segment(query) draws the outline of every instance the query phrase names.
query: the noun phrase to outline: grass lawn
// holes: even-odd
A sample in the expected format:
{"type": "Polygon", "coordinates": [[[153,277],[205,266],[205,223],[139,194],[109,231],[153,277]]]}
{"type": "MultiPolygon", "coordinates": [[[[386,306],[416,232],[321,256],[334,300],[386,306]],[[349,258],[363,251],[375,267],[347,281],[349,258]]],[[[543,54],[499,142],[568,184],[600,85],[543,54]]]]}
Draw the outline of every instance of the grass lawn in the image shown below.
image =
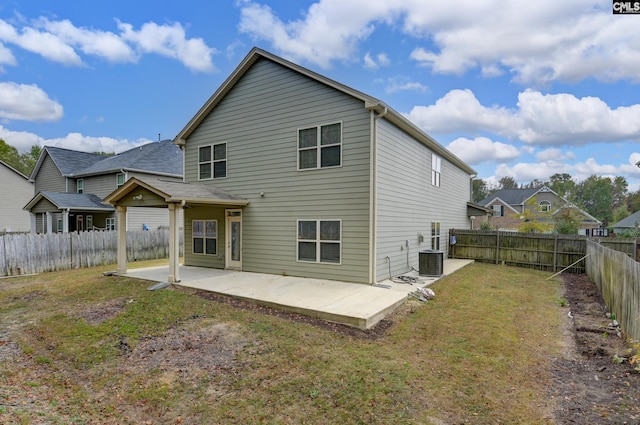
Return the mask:
{"type": "Polygon", "coordinates": [[[431,285],[437,297],[426,303],[409,300],[390,319],[393,323],[381,338],[359,337],[285,317],[205,299],[191,289],[146,290],[150,283],[121,277],[104,277],[102,272],[113,267],[85,269],[0,280],[0,423],[7,424],[216,424],[482,424],[530,424],[553,423],[553,404],[548,393],[550,360],[563,354],[561,284],[544,272],[475,263],[431,285]]]}

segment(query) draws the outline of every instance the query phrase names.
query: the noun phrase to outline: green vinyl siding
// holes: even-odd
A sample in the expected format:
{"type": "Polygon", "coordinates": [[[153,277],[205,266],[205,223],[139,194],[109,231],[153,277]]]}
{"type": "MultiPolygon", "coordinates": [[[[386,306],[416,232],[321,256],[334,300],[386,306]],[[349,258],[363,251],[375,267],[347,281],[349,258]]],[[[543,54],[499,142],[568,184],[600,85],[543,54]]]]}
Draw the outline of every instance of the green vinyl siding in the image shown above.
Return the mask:
{"type": "MultiPolygon", "coordinates": [[[[43,191],[62,192],[67,192],[67,184],[66,179],[61,173],[49,155],[47,154],[43,161],[41,166],[35,179],[35,192],[36,194],[43,191]]],[[[69,191],[73,193],[76,191],[76,182],[72,179],[69,183],[69,191]]]]}
{"type": "MultiPolygon", "coordinates": [[[[227,179],[199,182],[199,184],[211,185],[247,199],[250,203],[243,211],[243,270],[250,271],[362,282],[368,281],[369,173],[370,116],[362,102],[311,79],[265,59],[259,59],[188,138],[185,150],[185,179],[190,182],[198,182],[198,147],[223,142],[227,142],[227,179]],[[306,220],[342,220],[342,264],[312,264],[297,261],[296,252],[297,241],[296,222],[306,220]],[[342,152],[341,165],[337,167],[298,171],[298,129],[342,122],[342,152]]],[[[185,217],[185,235],[189,235],[189,212],[185,217]]],[[[219,234],[224,236],[224,219],[219,224],[219,234]]],[[[187,249],[187,262],[200,261],[190,257],[187,249]]],[[[221,246],[218,253],[225,254],[221,246]]]]}
{"type": "Polygon", "coordinates": [[[184,211],[184,245],[185,265],[190,266],[194,266],[216,268],[224,268],[225,264],[224,258],[225,252],[225,234],[224,230],[225,216],[225,208],[199,206],[195,208],[189,208],[184,211]],[[217,255],[193,254],[193,220],[217,220],[217,255]]]}
{"type": "Polygon", "coordinates": [[[419,250],[431,249],[431,224],[435,222],[440,223],[441,240],[440,249],[446,253],[448,246],[448,231],[452,228],[468,228],[467,203],[470,199],[470,175],[442,157],[441,162],[440,187],[432,186],[431,179],[432,151],[426,146],[412,138],[384,119],[379,121],[377,149],[377,227],[376,250],[376,279],[381,280],[407,272],[413,267],[418,269],[419,250]],[[408,248],[405,241],[409,241],[408,248]]]}

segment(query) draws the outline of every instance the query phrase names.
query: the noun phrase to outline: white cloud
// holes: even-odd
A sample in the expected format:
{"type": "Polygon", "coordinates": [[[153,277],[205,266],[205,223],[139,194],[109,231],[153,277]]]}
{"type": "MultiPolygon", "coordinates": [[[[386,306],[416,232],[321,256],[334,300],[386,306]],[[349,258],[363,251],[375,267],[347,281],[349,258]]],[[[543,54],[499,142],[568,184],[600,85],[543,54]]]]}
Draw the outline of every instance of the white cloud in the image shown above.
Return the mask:
{"type": "Polygon", "coordinates": [[[268,40],[279,53],[295,61],[306,61],[328,69],[333,60],[351,60],[357,47],[358,42],[367,38],[375,30],[375,21],[381,21],[390,8],[383,2],[358,0],[322,0],[310,6],[304,18],[296,21],[284,22],[277,17],[269,6],[262,5],[249,1],[241,3],[241,18],[239,26],[240,31],[247,33],[256,39],[268,40]]]}
{"type": "Polygon", "coordinates": [[[0,42],[0,72],[3,71],[3,65],[16,65],[17,62],[14,55],[12,53],[10,49],[9,49],[0,42]]]}
{"type": "Polygon", "coordinates": [[[514,118],[513,112],[505,108],[496,106],[488,107],[482,106],[471,90],[456,90],[449,91],[445,96],[436,101],[435,105],[425,106],[415,106],[408,115],[409,119],[427,131],[435,133],[468,132],[488,131],[501,132],[511,127],[514,118]]]}
{"type": "Polygon", "coordinates": [[[186,66],[194,71],[207,72],[213,71],[212,56],[218,50],[208,47],[204,41],[200,38],[187,39],[183,27],[178,23],[171,25],[159,25],[153,22],[145,23],[139,31],[135,31],[131,24],[119,22],[118,26],[122,33],[121,35],[124,40],[132,42],[144,53],[153,53],[179,60],[186,66]]]}
{"type": "Polygon", "coordinates": [[[11,120],[42,121],[56,121],[63,117],[63,107],[57,102],[49,98],[47,94],[36,85],[30,85],[18,84],[10,82],[0,82],[0,117],[11,120]]]}
{"type": "Polygon", "coordinates": [[[537,153],[536,155],[536,159],[543,162],[550,161],[559,161],[574,160],[576,157],[571,151],[563,152],[559,149],[552,148],[554,149],[547,149],[537,153]]]}
{"type": "Polygon", "coordinates": [[[110,137],[101,137],[87,136],[77,132],[70,133],[63,137],[57,138],[46,139],[32,133],[12,131],[0,125],[0,139],[3,139],[7,144],[16,148],[20,152],[27,152],[33,145],[44,146],[54,146],[86,152],[112,152],[119,153],[137,146],[153,142],[152,140],[142,138],[137,140],[118,139],[110,137]]]}
{"type": "Polygon", "coordinates": [[[481,104],[472,91],[468,90],[452,90],[429,106],[416,106],[407,114],[408,118],[430,133],[462,133],[493,132],[513,140],[517,140],[533,145],[562,146],[579,146],[597,142],[613,142],[625,140],[640,140],[640,104],[612,109],[603,101],[596,97],[588,97],[578,98],[571,94],[543,94],[539,91],[527,90],[518,94],[517,110],[496,106],[485,106],[481,104]]]}
{"type": "Polygon", "coordinates": [[[386,93],[395,93],[403,91],[408,91],[422,93],[428,92],[429,88],[421,83],[410,80],[408,77],[402,76],[396,76],[387,80],[387,85],[385,89],[386,93]]]}
{"type": "MultiPolygon", "coordinates": [[[[40,55],[49,60],[71,66],[80,66],[85,64],[79,53],[103,58],[110,62],[135,62],[140,54],[156,54],[180,61],[188,68],[200,72],[210,72],[214,70],[212,55],[218,52],[209,46],[200,38],[187,38],[184,28],[178,22],[171,25],[159,25],[153,22],[145,23],[138,31],[130,24],[117,21],[120,34],[89,28],[76,27],[70,20],[52,21],[45,18],[41,18],[19,30],[0,18],[0,42],[15,45],[23,49],[40,55]]],[[[15,56],[5,47],[0,44],[0,63],[15,64],[15,56]]]]}
{"type": "Polygon", "coordinates": [[[379,54],[374,57],[368,52],[367,52],[364,57],[363,61],[366,68],[371,69],[377,69],[384,66],[388,66],[390,64],[390,60],[387,55],[383,53],[379,54]]]}
{"type": "Polygon", "coordinates": [[[283,22],[270,7],[251,1],[240,2],[241,14],[240,30],[258,39],[270,42],[278,52],[297,61],[303,60],[328,69],[333,60],[348,60],[356,53],[358,45],[381,25],[388,25],[412,38],[417,44],[410,56],[419,64],[430,67],[434,72],[459,74],[478,68],[483,76],[488,77],[510,73],[518,82],[540,84],[556,80],[575,81],[591,77],[603,80],[627,79],[636,81],[640,79],[640,53],[637,24],[634,20],[612,17],[610,9],[598,1],[568,0],[559,3],[554,0],[540,0],[535,2],[486,0],[482,2],[471,0],[460,0],[452,10],[451,4],[433,0],[407,0],[403,2],[390,2],[382,0],[318,0],[297,20],[283,22]]]}
{"type": "Polygon", "coordinates": [[[112,62],[132,62],[136,60],[136,55],[129,45],[117,35],[111,32],[75,27],[69,20],[55,21],[51,21],[44,19],[40,19],[40,25],[48,31],[70,46],[77,46],[83,53],[103,57],[112,62]]]}
{"type": "Polygon", "coordinates": [[[77,66],[82,65],[82,60],[72,47],[67,44],[57,36],[48,32],[42,32],[34,28],[25,27],[19,33],[15,28],[5,21],[0,18],[0,41],[17,45],[23,49],[40,55],[49,60],[69,65],[77,66]]]}
{"type": "Polygon", "coordinates": [[[464,138],[457,138],[446,147],[462,160],[471,165],[476,165],[484,162],[497,161],[510,161],[519,157],[521,152],[514,146],[499,142],[495,142],[485,137],[478,137],[472,140],[464,138]]]}

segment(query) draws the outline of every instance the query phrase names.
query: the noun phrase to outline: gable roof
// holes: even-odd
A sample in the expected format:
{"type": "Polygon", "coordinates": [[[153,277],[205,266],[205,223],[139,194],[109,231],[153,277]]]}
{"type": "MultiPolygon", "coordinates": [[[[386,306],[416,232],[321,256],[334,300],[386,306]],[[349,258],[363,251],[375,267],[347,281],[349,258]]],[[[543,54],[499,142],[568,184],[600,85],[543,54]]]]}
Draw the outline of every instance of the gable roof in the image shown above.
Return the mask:
{"type": "Polygon", "coordinates": [[[268,60],[280,65],[357,99],[363,102],[365,108],[377,112],[379,117],[383,117],[397,126],[447,160],[471,175],[477,174],[477,172],[411,122],[401,114],[397,112],[381,101],[364,93],[342,84],[256,47],[254,47],[232,73],[213,94],[174,139],[175,144],[183,146],[190,135],[253,65],[259,60],[268,60]]]}
{"type": "Polygon", "coordinates": [[[172,181],[159,178],[148,178],[132,177],[126,183],[103,199],[103,203],[114,205],[125,196],[136,188],[141,187],[149,191],[162,198],[167,202],[178,202],[208,204],[243,205],[248,205],[249,201],[212,186],[178,181],[172,181]]]}
{"type": "Polygon", "coordinates": [[[173,176],[182,177],[183,171],[182,150],[169,139],[163,141],[151,143],[136,147],[121,153],[114,156],[107,157],[80,171],[76,175],[76,177],[82,177],[112,172],[127,171],[133,171],[150,173],[169,176],[173,176]]]}
{"type": "Polygon", "coordinates": [[[51,158],[64,177],[71,177],[75,178],[124,171],[131,171],[149,173],[170,176],[182,177],[183,162],[181,149],[170,140],[148,143],[113,156],[108,156],[49,146],[45,146],[31,174],[31,180],[34,180],[47,155],[51,158]]]}
{"type": "Polygon", "coordinates": [[[28,181],[29,179],[29,177],[28,177],[8,164],[5,162],[1,160],[0,159],[0,164],[13,172],[22,178],[23,178],[28,181]]]}
{"type": "Polygon", "coordinates": [[[509,205],[519,205],[524,203],[528,199],[536,194],[541,188],[529,188],[527,189],[503,189],[498,191],[486,198],[478,202],[478,204],[486,206],[492,203],[494,200],[499,199],[505,203],[509,205]]]}
{"type": "Polygon", "coordinates": [[[615,228],[637,228],[640,223],[640,210],[639,210],[622,220],[618,222],[611,225],[610,227],[615,228]]]}
{"type": "Polygon", "coordinates": [[[43,199],[46,199],[59,209],[81,210],[86,211],[98,211],[111,212],[115,210],[112,206],[103,204],[101,199],[95,195],[91,194],[68,193],[58,192],[53,192],[43,191],[45,192],[40,192],[22,209],[30,210],[43,199]]]}
{"type": "Polygon", "coordinates": [[[37,162],[31,174],[31,179],[34,179],[43,163],[47,155],[51,158],[54,163],[64,177],[68,177],[73,176],[80,171],[106,158],[105,156],[97,154],[78,151],[50,146],[44,146],[37,162]]]}

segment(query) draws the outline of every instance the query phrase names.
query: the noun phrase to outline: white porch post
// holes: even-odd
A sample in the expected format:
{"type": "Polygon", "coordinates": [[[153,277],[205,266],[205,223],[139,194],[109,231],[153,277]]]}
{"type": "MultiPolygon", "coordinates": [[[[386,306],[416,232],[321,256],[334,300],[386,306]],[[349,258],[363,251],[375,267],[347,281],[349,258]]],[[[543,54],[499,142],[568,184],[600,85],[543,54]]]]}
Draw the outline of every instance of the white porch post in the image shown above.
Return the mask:
{"type": "Polygon", "coordinates": [[[52,224],[52,215],[50,212],[46,212],[46,228],[45,233],[52,233],[53,229],[52,224]]]}
{"type": "Polygon", "coordinates": [[[69,211],[68,209],[62,211],[62,220],[63,230],[62,230],[65,234],[69,232],[69,211]]]}
{"type": "Polygon", "coordinates": [[[127,252],[126,229],[126,217],[127,207],[121,206],[116,206],[117,216],[118,239],[117,256],[117,274],[127,274],[127,252]]]}
{"type": "Polygon", "coordinates": [[[178,219],[181,206],[175,203],[171,203],[168,205],[169,209],[170,236],[169,241],[169,270],[168,283],[176,283],[180,282],[179,269],[179,221],[178,219]]]}

